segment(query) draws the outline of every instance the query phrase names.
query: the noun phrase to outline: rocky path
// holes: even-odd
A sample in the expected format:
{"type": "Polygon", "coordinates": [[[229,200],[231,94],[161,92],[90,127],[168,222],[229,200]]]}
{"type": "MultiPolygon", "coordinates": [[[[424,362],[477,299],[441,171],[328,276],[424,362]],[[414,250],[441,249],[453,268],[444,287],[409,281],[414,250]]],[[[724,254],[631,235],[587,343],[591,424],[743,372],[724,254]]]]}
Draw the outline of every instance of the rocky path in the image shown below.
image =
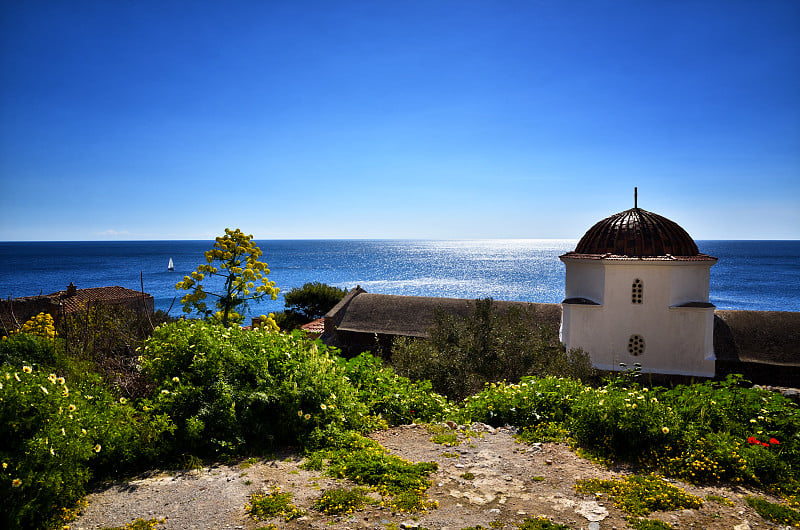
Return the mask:
{"type": "MultiPolygon", "coordinates": [[[[309,508],[325,489],[346,486],[347,481],[328,478],[319,473],[300,469],[301,457],[286,455],[252,464],[210,466],[194,472],[160,473],[109,486],[88,496],[88,504],[82,515],[69,526],[73,530],[91,530],[123,525],[139,517],[165,519],[159,530],[230,529],[254,530],[269,523],[288,529],[384,529],[393,524],[398,528],[459,529],[473,527],[513,529],[527,517],[542,516],[575,529],[626,529],[625,515],[605,499],[574,492],[575,480],[581,478],[615,478],[626,471],[613,471],[578,457],[563,444],[528,445],[516,443],[510,431],[482,426],[483,435],[463,440],[456,447],[447,447],[430,442],[431,435],[424,427],[412,425],[375,433],[372,437],[395,454],[409,460],[438,462],[439,470],[431,476],[433,485],[428,492],[431,499],[438,501],[439,507],[422,513],[403,515],[373,505],[347,517],[326,516],[309,508]],[[306,512],[305,516],[290,522],[278,520],[256,522],[247,515],[245,506],[251,493],[268,490],[275,486],[292,493],[294,504],[306,512]]],[[[712,487],[700,488],[677,482],[675,484],[702,498],[711,495],[726,497],[733,502],[733,507],[707,500],[701,509],[656,513],[649,516],[669,523],[675,528],[731,529],[778,528],[757,515],[744,501],[744,495],[758,493],[747,490],[712,487]]]]}

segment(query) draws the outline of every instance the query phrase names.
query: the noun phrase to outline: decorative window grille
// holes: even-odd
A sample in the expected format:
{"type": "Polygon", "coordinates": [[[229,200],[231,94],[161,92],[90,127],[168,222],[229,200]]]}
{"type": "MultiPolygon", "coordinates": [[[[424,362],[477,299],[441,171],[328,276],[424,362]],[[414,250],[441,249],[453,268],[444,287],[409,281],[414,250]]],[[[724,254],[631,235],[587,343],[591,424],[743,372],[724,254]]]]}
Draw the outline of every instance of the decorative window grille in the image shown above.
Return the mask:
{"type": "Polygon", "coordinates": [[[632,285],[632,304],[643,304],[643,282],[639,279],[635,279],[632,285]]]}
{"type": "Polygon", "coordinates": [[[643,337],[639,335],[633,335],[629,338],[628,347],[628,353],[634,356],[638,356],[644,353],[645,349],[645,342],[643,337]]]}

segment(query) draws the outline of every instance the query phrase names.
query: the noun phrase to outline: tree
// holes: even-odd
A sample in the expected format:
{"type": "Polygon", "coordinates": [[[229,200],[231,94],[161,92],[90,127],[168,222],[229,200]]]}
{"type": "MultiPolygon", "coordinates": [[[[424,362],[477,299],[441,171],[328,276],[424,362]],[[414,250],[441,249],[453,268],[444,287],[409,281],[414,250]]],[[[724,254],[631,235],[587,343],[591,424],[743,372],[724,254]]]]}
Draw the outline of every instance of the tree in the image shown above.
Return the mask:
{"type": "Polygon", "coordinates": [[[317,319],[321,318],[345,296],[347,289],[343,289],[318,282],[305,283],[302,287],[296,287],[287,292],[284,297],[285,301],[285,310],[275,315],[275,319],[282,330],[290,330],[317,319]]]}
{"type": "Polygon", "coordinates": [[[558,330],[553,326],[540,322],[535,309],[523,309],[516,307],[499,309],[491,298],[476,300],[471,316],[463,316],[437,311],[427,339],[398,338],[393,344],[391,362],[397,373],[414,380],[430,380],[435,391],[457,401],[477,392],[488,382],[505,380],[513,383],[527,375],[542,376],[551,375],[590,380],[594,374],[588,355],[579,350],[565,350],[558,337],[558,330]]]}
{"type": "MultiPolygon", "coordinates": [[[[181,300],[184,313],[197,312],[207,318],[214,318],[226,326],[232,323],[241,322],[244,317],[238,312],[247,307],[249,301],[258,301],[268,296],[275,301],[279,291],[274,282],[267,279],[269,272],[267,264],[257,260],[263,253],[252,240],[253,235],[245,235],[240,229],[231,230],[226,227],[224,236],[217,237],[212,249],[204,253],[207,264],[200,264],[196,270],[176,284],[176,289],[189,291],[181,300]],[[207,277],[220,277],[223,281],[222,293],[206,292],[202,283],[207,277]],[[209,295],[217,298],[214,304],[215,311],[208,308],[205,300],[209,295]]],[[[270,315],[267,324],[273,328],[277,328],[270,315]]]]}
{"type": "Polygon", "coordinates": [[[342,289],[319,282],[305,283],[301,288],[294,288],[285,294],[285,306],[287,310],[296,312],[309,321],[311,321],[321,318],[340,301],[347,294],[347,289],[342,289]]]}

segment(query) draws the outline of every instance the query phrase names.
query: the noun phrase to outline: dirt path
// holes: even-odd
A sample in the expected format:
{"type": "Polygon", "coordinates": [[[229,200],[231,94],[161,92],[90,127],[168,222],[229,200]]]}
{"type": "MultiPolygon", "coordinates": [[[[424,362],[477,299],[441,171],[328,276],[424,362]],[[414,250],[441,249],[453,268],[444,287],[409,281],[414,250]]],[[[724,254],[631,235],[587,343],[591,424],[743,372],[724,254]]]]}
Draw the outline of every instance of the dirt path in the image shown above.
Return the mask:
{"type": "MultiPolygon", "coordinates": [[[[428,492],[431,499],[438,501],[439,507],[423,513],[402,515],[372,505],[348,517],[326,516],[309,508],[325,489],[350,485],[344,480],[336,480],[298,468],[302,460],[298,455],[287,455],[253,464],[222,465],[191,472],[143,476],[131,481],[110,486],[87,497],[88,505],[83,514],[69,526],[73,530],[85,530],[124,525],[139,517],[166,519],[159,529],[232,529],[253,530],[271,523],[285,529],[383,529],[393,523],[398,528],[458,529],[473,527],[513,529],[527,517],[542,516],[575,529],[626,529],[625,515],[605,499],[574,492],[575,480],[581,478],[611,478],[623,475],[578,457],[563,444],[528,445],[516,443],[509,430],[486,427],[484,433],[454,447],[446,447],[430,442],[431,435],[424,427],[411,425],[375,433],[372,437],[395,454],[409,460],[438,462],[439,470],[431,476],[433,485],[428,492]],[[305,516],[290,522],[278,520],[256,522],[246,514],[245,506],[251,493],[269,490],[273,485],[292,493],[294,504],[306,512],[305,516]]],[[[758,493],[743,488],[697,487],[675,481],[677,485],[702,498],[708,495],[724,496],[734,503],[730,506],[707,500],[701,509],[654,513],[648,517],[667,522],[675,528],[722,529],[779,528],[759,517],[744,501],[744,495],[758,493]]]]}

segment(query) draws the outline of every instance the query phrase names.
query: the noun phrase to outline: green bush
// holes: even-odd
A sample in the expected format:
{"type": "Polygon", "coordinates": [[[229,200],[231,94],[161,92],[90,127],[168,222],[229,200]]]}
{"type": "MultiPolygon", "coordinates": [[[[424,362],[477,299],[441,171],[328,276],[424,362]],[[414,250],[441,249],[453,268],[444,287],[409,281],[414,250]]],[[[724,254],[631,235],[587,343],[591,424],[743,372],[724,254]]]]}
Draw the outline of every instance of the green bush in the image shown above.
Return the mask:
{"type": "Polygon", "coordinates": [[[6,500],[0,519],[0,526],[10,528],[41,528],[53,522],[56,516],[55,508],[72,506],[84,493],[87,482],[93,476],[105,476],[150,461],[156,456],[161,438],[171,427],[165,417],[138,413],[131,405],[114,398],[102,384],[98,376],[85,376],[84,381],[68,385],[64,378],[25,366],[4,365],[0,372],[0,423],[3,427],[3,435],[0,439],[0,497],[6,500]]]}
{"type": "Polygon", "coordinates": [[[392,425],[405,424],[415,421],[429,422],[441,419],[446,413],[454,408],[444,397],[433,392],[430,381],[414,381],[396,374],[392,368],[384,365],[381,359],[366,353],[348,360],[339,357],[339,363],[343,365],[348,379],[356,389],[359,401],[366,405],[370,414],[382,417],[392,425]]]}
{"type": "Polygon", "coordinates": [[[590,390],[580,382],[572,379],[549,376],[543,378],[525,377],[517,384],[504,382],[487,384],[483,391],[465,399],[459,412],[460,420],[466,422],[480,421],[494,426],[511,425],[525,427],[545,422],[564,422],[572,412],[573,402],[579,397],[590,390]]]}
{"type": "Polygon", "coordinates": [[[293,494],[286,492],[282,492],[279,487],[274,487],[268,494],[256,493],[251,495],[247,508],[248,513],[256,519],[262,520],[274,517],[281,517],[287,522],[301,517],[305,514],[292,503],[293,494]]]}
{"type": "Polygon", "coordinates": [[[367,410],[357,399],[356,391],[347,379],[344,368],[337,362],[333,351],[318,342],[309,341],[299,333],[288,335],[262,330],[243,330],[237,327],[229,328],[201,321],[184,321],[163,326],[157,329],[142,349],[142,369],[156,387],[153,402],[154,409],[169,415],[177,426],[174,449],[203,455],[232,454],[245,449],[259,450],[281,443],[308,443],[316,437],[315,431],[360,429],[367,410]]]}
{"type": "Polygon", "coordinates": [[[561,344],[555,327],[541,324],[534,309],[525,310],[515,307],[499,310],[491,299],[475,300],[473,314],[467,318],[443,312],[436,313],[434,325],[429,331],[429,339],[397,339],[392,348],[392,363],[398,373],[416,380],[428,379],[432,382],[434,390],[453,399],[462,399],[480,390],[486,382],[503,381],[517,382],[525,375],[545,376],[550,375],[589,379],[594,373],[587,355],[577,350],[567,352],[561,344]]]}
{"type": "Polygon", "coordinates": [[[703,503],[702,499],[688,493],[684,490],[665,482],[660,476],[652,475],[633,475],[620,479],[605,480],[599,479],[576,480],[576,488],[577,492],[594,493],[602,492],[611,495],[616,506],[632,516],[643,516],[656,511],[669,511],[681,509],[693,509],[701,507],[703,503]]]}
{"type": "Polygon", "coordinates": [[[785,505],[772,503],[762,498],[748,496],[745,501],[763,518],[778,524],[782,524],[794,526],[800,526],[800,512],[785,505]]]}
{"type": "Polygon", "coordinates": [[[345,489],[341,488],[336,488],[325,491],[313,504],[311,508],[329,515],[348,515],[361,508],[367,503],[373,502],[368,495],[368,490],[364,488],[345,489]]]}
{"type": "Polygon", "coordinates": [[[33,366],[50,366],[54,364],[56,355],[55,340],[43,337],[34,334],[20,333],[3,338],[0,342],[0,365],[5,365],[20,366],[24,365],[33,366]]]}
{"type": "Polygon", "coordinates": [[[639,456],[654,447],[660,447],[673,443],[676,434],[677,414],[657,397],[658,393],[645,388],[626,388],[604,387],[597,389],[589,389],[578,396],[572,408],[570,426],[573,437],[581,446],[598,449],[607,457],[637,460],[639,456]]]}

